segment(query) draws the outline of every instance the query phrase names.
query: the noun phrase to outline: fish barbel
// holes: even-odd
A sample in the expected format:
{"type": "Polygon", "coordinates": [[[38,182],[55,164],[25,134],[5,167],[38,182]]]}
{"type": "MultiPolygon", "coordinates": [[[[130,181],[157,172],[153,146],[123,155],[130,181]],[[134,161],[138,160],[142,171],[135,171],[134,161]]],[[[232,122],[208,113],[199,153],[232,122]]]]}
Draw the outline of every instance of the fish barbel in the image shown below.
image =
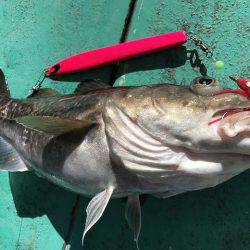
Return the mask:
{"type": "Polygon", "coordinates": [[[102,83],[93,81],[80,83],[73,95],[62,95],[50,89],[42,89],[25,99],[21,100],[12,99],[9,94],[2,71],[1,74],[0,97],[0,170],[13,172],[24,171],[33,171],[38,175],[74,192],[93,197],[88,206],[84,235],[101,217],[110,199],[118,197],[128,197],[126,207],[126,218],[133,232],[134,240],[138,242],[141,224],[141,216],[139,194],[151,194],[157,197],[164,198],[185,192],[215,186],[242,172],[250,167],[250,100],[245,96],[235,93],[226,93],[214,95],[222,89],[216,80],[210,77],[197,77],[190,86],[182,86],[162,84],[149,86],[118,88],[112,88],[102,83]]]}

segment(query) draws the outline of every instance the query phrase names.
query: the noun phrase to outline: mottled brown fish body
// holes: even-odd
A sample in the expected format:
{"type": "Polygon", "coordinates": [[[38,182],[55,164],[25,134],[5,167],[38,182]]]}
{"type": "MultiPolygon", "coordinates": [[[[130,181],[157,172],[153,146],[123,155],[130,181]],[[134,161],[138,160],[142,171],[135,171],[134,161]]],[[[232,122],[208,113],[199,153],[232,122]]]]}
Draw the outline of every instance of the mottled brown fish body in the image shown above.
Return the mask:
{"type": "Polygon", "coordinates": [[[141,227],[140,194],[151,194],[157,197],[164,198],[185,192],[215,186],[250,168],[250,98],[234,93],[215,95],[222,89],[214,78],[205,77],[195,79],[190,87],[162,84],[151,86],[124,88],[111,88],[101,83],[83,83],[78,86],[75,94],[63,96],[51,90],[42,89],[25,100],[14,100],[9,97],[6,86],[0,87],[4,92],[0,97],[0,170],[6,170],[12,172],[33,170],[37,174],[63,187],[75,192],[93,197],[86,210],[87,216],[83,239],[88,231],[101,217],[110,199],[116,197],[128,197],[126,208],[126,218],[134,234],[134,238],[137,243],[141,227]],[[98,90],[92,90],[94,85],[98,86],[98,90]]]}

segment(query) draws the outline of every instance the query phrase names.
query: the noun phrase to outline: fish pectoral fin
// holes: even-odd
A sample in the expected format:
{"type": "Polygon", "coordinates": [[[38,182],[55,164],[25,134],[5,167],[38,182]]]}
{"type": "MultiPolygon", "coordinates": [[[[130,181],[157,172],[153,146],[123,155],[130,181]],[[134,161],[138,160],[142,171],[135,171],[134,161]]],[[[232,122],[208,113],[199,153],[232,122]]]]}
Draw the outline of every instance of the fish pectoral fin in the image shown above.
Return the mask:
{"type": "Polygon", "coordinates": [[[100,80],[88,79],[89,80],[85,80],[80,83],[79,83],[74,92],[74,93],[79,94],[85,94],[89,92],[102,89],[107,89],[112,87],[108,84],[101,82],[100,80]]]}
{"type": "Polygon", "coordinates": [[[19,172],[29,171],[25,164],[14,147],[1,137],[0,138],[0,171],[19,172]]]}
{"type": "Polygon", "coordinates": [[[28,98],[33,98],[33,97],[37,98],[41,98],[51,96],[58,96],[62,95],[58,92],[52,89],[48,88],[43,88],[36,90],[36,91],[27,97],[28,98]]]}
{"type": "Polygon", "coordinates": [[[90,202],[89,203],[86,209],[87,217],[86,219],[84,232],[82,238],[82,244],[83,244],[86,233],[92,228],[101,217],[104,211],[107,206],[110,199],[114,190],[114,186],[109,186],[108,188],[94,196],[90,202]]]}
{"type": "Polygon", "coordinates": [[[139,249],[138,245],[138,241],[140,233],[141,227],[141,211],[139,195],[132,195],[128,197],[126,205],[125,213],[125,217],[127,221],[129,226],[133,232],[134,240],[136,243],[137,249],[139,249]]]}
{"type": "Polygon", "coordinates": [[[36,131],[45,133],[51,135],[59,135],[67,133],[78,130],[86,129],[87,130],[91,129],[96,124],[91,121],[87,120],[80,120],[64,118],[55,117],[47,116],[22,116],[24,117],[20,117],[16,118],[16,122],[21,125],[28,128],[36,131]]]}

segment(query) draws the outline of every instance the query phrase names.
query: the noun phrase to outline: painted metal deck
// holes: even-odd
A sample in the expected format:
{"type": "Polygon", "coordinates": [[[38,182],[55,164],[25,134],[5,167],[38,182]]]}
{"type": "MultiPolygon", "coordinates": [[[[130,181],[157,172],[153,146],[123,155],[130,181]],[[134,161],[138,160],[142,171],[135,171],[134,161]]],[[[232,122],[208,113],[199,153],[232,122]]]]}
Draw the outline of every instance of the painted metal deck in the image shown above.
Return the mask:
{"type": "MultiPolygon", "coordinates": [[[[58,60],[78,52],[111,44],[189,27],[200,37],[212,45],[217,58],[225,61],[225,69],[215,72],[211,63],[207,62],[209,74],[219,79],[226,86],[234,86],[229,82],[228,75],[250,76],[249,61],[249,31],[250,5],[248,0],[193,1],[189,0],[91,0],[87,1],[75,0],[56,0],[52,1],[32,0],[13,0],[0,2],[0,66],[7,76],[12,97],[25,97],[39,75],[42,69],[58,60]],[[132,16],[131,24],[127,17],[132,16]]],[[[248,171],[220,186],[210,189],[188,193],[164,200],[159,200],[150,197],[144,203],[142,209],[142,229],[139,248],[147,250],[187,250],[244,250],[250,249],[250,172],[248,171]]],[[[12,174],[0,173],[0,250],[48,250],[67,249],[77,250],[81,249],[81,239],[85,218],[85,210],[88,200],[53,185],[31,173],[12,174]]],[[[100,78],[108,82],[115,81],[117,86],[146,84],[164,82],[183,84],[188,84],[194,77],[199,75],[199,69],[190,67],[185,48],[153,55],[123,63],[116,67],[107,67],[64,79],[61,84],[46,80],[45,85],[66,93],[72,92],[78,82],[66,83],[66,81],[76,81],[82,78],[100,78]]],[[[102,219],[87,235],[85,249],[116,250],[136,249],[124,217],[124,201],[115,200],[110,203],[102,219]]]]}

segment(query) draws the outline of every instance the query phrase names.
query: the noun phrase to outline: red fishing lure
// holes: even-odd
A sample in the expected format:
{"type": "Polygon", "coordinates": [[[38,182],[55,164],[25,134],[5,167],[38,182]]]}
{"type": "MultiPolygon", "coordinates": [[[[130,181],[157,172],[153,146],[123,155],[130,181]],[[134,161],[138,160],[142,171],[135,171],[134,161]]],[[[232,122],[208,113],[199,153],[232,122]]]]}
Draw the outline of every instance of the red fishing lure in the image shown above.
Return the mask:
{"type": "Polygon", "coordinates": [[[44,71],[47,76],[53,75],[66,74],[74,73],[111,64],[131,58],[136,57],[158,51],[178,46],[185,43],[187,40],[187,35],[185,31],[179,31],[141,39],[113,45],[89,51],[86,51],[70,57],[63,60],[49,67],[44,71]]]}

